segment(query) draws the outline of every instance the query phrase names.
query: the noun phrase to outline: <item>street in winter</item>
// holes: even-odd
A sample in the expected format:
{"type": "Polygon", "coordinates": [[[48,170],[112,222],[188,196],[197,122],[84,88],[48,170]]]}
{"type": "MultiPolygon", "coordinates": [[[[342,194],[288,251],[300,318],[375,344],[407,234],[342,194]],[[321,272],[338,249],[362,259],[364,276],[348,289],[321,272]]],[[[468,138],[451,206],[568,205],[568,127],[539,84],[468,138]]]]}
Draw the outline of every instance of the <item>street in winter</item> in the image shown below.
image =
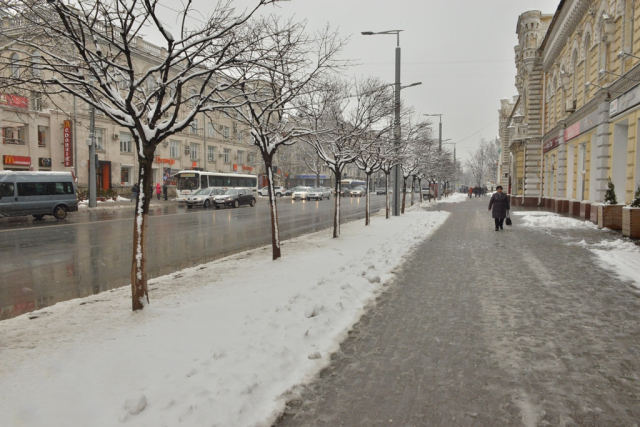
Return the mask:
{"type": "Polygon", "coordinates": [[[172,2],[165,0],[0,0],[0,360],[0,427],[103,427],[476,426],[640,427],[640,16],[633,0],[543,0],[423,3],[406,0],[245,0],[172,2]]]}

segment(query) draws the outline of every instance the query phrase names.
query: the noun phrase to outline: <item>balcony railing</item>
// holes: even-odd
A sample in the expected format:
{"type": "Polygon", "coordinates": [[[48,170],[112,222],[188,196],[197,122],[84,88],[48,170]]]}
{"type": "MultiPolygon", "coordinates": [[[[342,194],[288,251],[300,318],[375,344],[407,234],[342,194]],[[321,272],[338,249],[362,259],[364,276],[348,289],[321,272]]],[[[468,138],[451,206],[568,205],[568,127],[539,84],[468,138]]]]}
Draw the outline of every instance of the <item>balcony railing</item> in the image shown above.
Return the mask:
{"type": "Polygon", "coordinates": [[[4,138],[3,141],[4,144],[20,145],[24,145],[26,144],[25,140],[14,138],[4,138]]]}

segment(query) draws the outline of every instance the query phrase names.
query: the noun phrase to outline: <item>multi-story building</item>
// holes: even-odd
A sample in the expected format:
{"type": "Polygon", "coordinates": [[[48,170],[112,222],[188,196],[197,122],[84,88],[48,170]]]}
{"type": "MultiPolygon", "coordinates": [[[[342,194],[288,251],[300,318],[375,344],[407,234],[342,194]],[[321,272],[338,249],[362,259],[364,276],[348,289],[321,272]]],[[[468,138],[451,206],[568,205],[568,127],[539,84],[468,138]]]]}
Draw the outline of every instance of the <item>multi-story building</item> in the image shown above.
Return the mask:
{"type": "MultiPolygon", "coordinates": [[[[21,88],[0,89],[0,120],[2,128],[2,159],[1,170],[69,171],[73,170],[77,178],[79,188],[88,187],[89,173],[89,158],[90,112],[87,105],[70,95],[50,99],[21,88]]],[[[251,143],[247,129],[231,116],[219,112],[197,117],[185,131],[177,133],[157,147],[153,166],[153,182],[162,182],[164,176],[186,169],[259,174],[263,166],[255,147],[251,143]]],[[[115,189],[122,193],[127,193],[137,177],[138,171],[134,142],[128,130],[118,126],[97,110],[95,116],[95,129],[97,186],[101,189],[115,189]]],[[[5,72],[19,75],[28,67],[31,74],[38,75],[41,71],[39,54],[34,51],[29,59],[15,51],[7,50],[1,54],[7,65],[5,72]]],[[[136,66],[144,69],[166,55],[166,51],[138,37],[136,44],[135,57],[139,62],[136,66]]],[[[21,31],[22,21],[4,17],[0,22],[4,31],[21,31]]]]}
{"type": "MultiPolygon", "coordinates": [[[[640,151],[638,145],[638,121],[640,117],[640,20],[634,0],[561,0],[554,16],[531,11],[520,16],[518,23],[519,44],[516,49],[518,99],[510,116],[509,137],[510,195],[523,196],[522,203],[543,204],[558,211],[593,219],[597,217],[593,204],[603,203],[608,180],[614,183],[619,202],[631,203],[635,188],[640,182],[640,151]],[[530,146],[535,150],[527,151],[528,141],[541,137],[542,147],[530,146]]],[[[519,204],[519,196],[513,199],[519,204]]]]}

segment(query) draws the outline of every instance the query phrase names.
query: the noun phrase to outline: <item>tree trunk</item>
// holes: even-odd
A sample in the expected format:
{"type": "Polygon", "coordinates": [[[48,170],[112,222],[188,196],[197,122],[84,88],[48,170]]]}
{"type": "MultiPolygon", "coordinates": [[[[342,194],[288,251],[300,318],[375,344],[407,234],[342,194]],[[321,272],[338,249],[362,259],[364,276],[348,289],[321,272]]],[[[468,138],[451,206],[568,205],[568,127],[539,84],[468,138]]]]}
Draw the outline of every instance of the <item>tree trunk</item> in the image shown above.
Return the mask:
{"type": "Polygon", "coordinates": [[[152,170],[153,156],[148,156],[145,158],[138,156],[139,168],[139,173],[138,180],[139,190],[137,196],[134,220],[133,241],[133,251],[131,273],[132,305],[132,311],[142,310],[149,302],[147,280],[146,257],[146,238],[147,224],[150,201],[152,197],[152,170]]]}
{"type": "Polygon", "coordinates": [[[320,179],[319,176],[320,176],[319,172],[317,172],[316,175],[316,187],[320,187],[320,181],[319,183],[320,179]]]}
{"type": "Polygon", "coordinates": [[[414,204],[415,185],[415,177],[412,177],[412,179],[411,184],[412,182],[411,189],[411,196],[410,205],[413,206],[414,204]]]}
{"type": "Polygon", "coordinates": [[[340,233],[340,207],[341,199],[340,195],[341,181],[341,171],[334,171],[335,179],[335,196],[334,223],[333,238],[339,237],[340,233]]]}
{"type": "Polygon", "coordinates": [[[389,173],[385,172],[385,195],[386,199],[385,201],[386,219],[389,219],[390,215],[389,196],[389,173]]]}
{"type": "Polygon", "coordinates": [[[370,181],[370,175],[366,175],[366,181],[365,190],[366,188],[365,201],[366,208],[365,217],[365,226],[368,226],[370,223],[370,193],[369,189],[370,181]]]}
{"type": "Polygon", "coordinates": [[[419,196],[420,203],[423,203],[423,194],[421,184],[421,178],[418,178],[419,196]]]}
{"type": "Polygon", "coordinates": [[[405,212],[406,191],[407,184],[407,177],[403,178],[402,195],[402,199],[401,214],[404,214],[405,212]]]}
{"type": "Polygon", "coordinates": [[[272,156],[263,153],[263,158],[267,173],[267,182],[269,199],[271,220],[272,242],[272,259],[275,260],[281,257],[281,250],[279,236],[279,232],[277,212],[276,196],[274,188],[272,164],[272,156]]]}

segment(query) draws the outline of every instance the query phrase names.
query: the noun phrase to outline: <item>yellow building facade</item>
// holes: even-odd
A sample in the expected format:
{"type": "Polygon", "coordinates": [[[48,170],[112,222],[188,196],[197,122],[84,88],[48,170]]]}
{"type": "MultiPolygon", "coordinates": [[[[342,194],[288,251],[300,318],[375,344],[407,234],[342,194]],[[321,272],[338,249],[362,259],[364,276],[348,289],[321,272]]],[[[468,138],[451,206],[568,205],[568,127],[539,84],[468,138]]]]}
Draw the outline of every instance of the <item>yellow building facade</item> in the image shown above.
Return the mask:
{"type": "MultiPolygon", "coordinates": [[[[541,184],[537,205],[595,220],[597,205],[603,202],[609,178],[614,183],[618,202],[629,204],[640,181],[638,135],[640,112],[640,15],[635,0],[565,0],[560,2],[535,52],[531,71],[539,66],[542,71],[543,100],[541,104],[521,102],[527,96],[526,87],[520,88],[522,78],[520,68],[516,80],[520,104],[509,122],[513,134],[518,127],[518,113],[527,117],[539,115],[542,121],[542,132],[541,166],[538,172],[541,184]]],[[[518,28],[519,44],[516,48],[516,64],[522,64],[526,61],[517,54],[529,42],[518,28]]],[[[528,161],[519,157],[521,147],[512,141],[510,145],[512,162],[528,161]]],[[[518,175],[517,168],[510,185],[517,185],[519,179],[527,180],[525,169],[518,175]]],[[[533,15],[540,16],[541,23],[546,15],[533,11],[521,15],[518,23],[533,15]]]]}

